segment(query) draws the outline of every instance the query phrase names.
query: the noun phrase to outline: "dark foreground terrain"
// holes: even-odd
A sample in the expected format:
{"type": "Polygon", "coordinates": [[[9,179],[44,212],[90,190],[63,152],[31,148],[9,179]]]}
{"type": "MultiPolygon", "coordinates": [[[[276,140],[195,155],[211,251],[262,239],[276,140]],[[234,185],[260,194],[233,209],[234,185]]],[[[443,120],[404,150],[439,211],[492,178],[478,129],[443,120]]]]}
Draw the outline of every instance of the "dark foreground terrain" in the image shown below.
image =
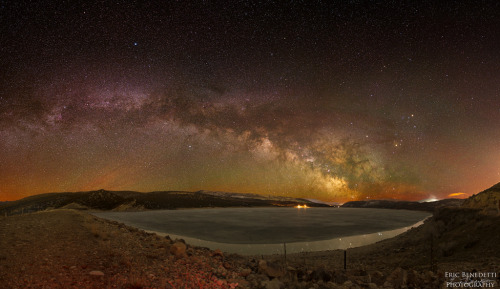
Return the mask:
{"type": "Polygon", "coordinates": [[[500,262],[500,215],[497,205],[500,199],[500,184],[473,196],[460,208],[440,208],[422,225],[396,237],[367,246],[347,250],[344,269],[344,250],[329,251],[288,255],[258,256],[242,256],[190,246],[181,240],[171,240],[111,221],[100,219],[82,211],[62,209],[0,217],[0,288],[125,288],[129,289],[152,288],[262,288],[269,289],[300,288],[344,288],[389,288],[499,288],[500,262]]]}
{"type": "MultiPolygon", "coordinates": [[[[72,210],[55,210],[0,218],[0,288],[9,288],[264,288],[268,289],[281,288],[444,288],[447,281],[446,272],[489,272],[500,273],[500,217],[481,214],[475,209],[443,209],[423,225],[397,237],[371,245],[347,250],[347,267],[344,271],[343,251],[330,251],[289,255],[260,256],[248,257],[224,254],[220,252],[186,245],[181,241],[174,241],[151,234],[117,223],[100,219],[83,212],[72,210]]],[[[500,280],[495,277],[487,279],[495,284],[500,280]]]]}
{"type": "Polygon", "coordinates": [[[0,288],[157,288],[232,288],[241,276],[234,261],[220,253],[188,246],[181,242],[177,242],[119,224],[98,219],[88,214],[72,210],[54,210],[22,215],[18,215],[0,219],[0,288]]]}

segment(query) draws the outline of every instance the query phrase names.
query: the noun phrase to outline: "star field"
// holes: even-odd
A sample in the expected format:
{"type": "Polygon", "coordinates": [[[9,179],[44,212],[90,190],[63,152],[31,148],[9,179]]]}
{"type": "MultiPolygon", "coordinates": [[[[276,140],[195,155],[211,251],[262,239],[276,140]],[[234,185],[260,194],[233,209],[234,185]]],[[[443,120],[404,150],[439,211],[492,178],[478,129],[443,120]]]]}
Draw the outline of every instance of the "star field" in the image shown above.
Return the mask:
{"type": "Polygon", "coordinates": [[[388,198],[419,200],[433,197],[442,198],[459,193],[470,195],[497,183],[500,178],[500,4],[495,1],[448,3],[417,2],[389,3],[370,1],[340,1],[327,4],[321,1],[259,2],[253,1],[217,2],[65,1],[1,1],[0,10],[0,200],[11,200],[38,193],[102,189],[150,191],[159,190],[214,190],[310,198],[341,202],[350,200],[388,198]]]}

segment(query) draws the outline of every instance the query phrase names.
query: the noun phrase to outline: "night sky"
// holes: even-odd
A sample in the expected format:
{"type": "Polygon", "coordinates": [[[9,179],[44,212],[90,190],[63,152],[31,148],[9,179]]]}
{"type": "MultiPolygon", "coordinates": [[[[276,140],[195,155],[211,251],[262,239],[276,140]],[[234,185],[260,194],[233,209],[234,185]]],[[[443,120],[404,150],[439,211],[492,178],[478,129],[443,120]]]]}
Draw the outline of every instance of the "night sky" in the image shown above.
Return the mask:
{"type": "Polygon", "coordinates": [[[485,189],[500,181],[500,1],[226,1],[106,1],[20,1],[0,0],[0,201],[12,200],[38,193],[103,189],[148,191],[161,190],[210,190],[310,198],[340,202],[351,200],[390,198],[412,200],[453,196],[464,197],[485,189]]]}

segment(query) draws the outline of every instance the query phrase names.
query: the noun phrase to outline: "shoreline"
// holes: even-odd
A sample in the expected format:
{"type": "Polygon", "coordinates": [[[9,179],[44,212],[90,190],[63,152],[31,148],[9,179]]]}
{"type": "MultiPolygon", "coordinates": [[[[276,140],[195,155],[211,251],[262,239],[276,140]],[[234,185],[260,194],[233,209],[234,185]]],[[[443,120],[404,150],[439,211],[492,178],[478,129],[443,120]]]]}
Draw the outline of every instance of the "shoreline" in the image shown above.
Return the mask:
{"type": "Polygon", "coordinates": [[[0,284],[5,288],[127,288],[172,288],[165,284],[174,284],[174,288],[200,288],[196,283],[204,280],[212,284],[238,285],[240,289],[263,288],[289,288],[298,289],[317,288],[340,289],[365,288],[411,288],[430,289],[441,288],[447,281],[446,272],[489,272],[500,273],[500,259],[498,247],[500,243],[500,217],[485,216],[471,210],[455,209],[437,213],[423,224],[395,237],[365,246],[341,250],[296,253],[252,256],[225,253],[187,244],[180,240],[173,240],[113,221],[96,217],[86,212],[71,210],[54,210],[0,218],[0,284]]]}
{"type": "Polygon", "coordinates": [[[98,217],[119,222],[145,230],[178,236],[178,238],[189,239],[198,244],[205,241],[209,244],[238,244],[242,245],[253,244],[265,245],[270,244],[279,244],[310,243],[317,251],[318,242],[323,242],[322,246],[326,249],[346,248],[364,245],[394,236],[420,224],[433,215],[429,213],[401,210],[391,210],[350,208],[331,210],[322,208],[300,209],[265,208],[252,208],[244,209],[234,208],[232,209],[199,209],[197,213],[165,210],[140,212],[93,212],[92,214],[98,217]],[[340,243],[329,247],[326,243],[340,243]],[[367,241],[358,241],[361,237],[367,241]]]}
{"type": "MultiPolygon", "coordinates": [[[[338,238],[305,242],[290,242],[262,244],[258,243],[246,243],[240,244],[216,242],[185,236],[150,230],[138,227],[135,228],[163,237],[167,236],[174,240],[181,239],[190,245],[209,248],[211,250],[221,250],[221,252],[238,254],[243,256],[264,255],[284,254],[285,251],[290,254],[339,250],[345,250],[369,245],[377,242],[395,237],[413,228],[421,226],[429,217],[412,225],[392,230],[368,234],[349,236],[338,238]]],[[[134,227],[133,225],[127,225],[134,227]]]]}

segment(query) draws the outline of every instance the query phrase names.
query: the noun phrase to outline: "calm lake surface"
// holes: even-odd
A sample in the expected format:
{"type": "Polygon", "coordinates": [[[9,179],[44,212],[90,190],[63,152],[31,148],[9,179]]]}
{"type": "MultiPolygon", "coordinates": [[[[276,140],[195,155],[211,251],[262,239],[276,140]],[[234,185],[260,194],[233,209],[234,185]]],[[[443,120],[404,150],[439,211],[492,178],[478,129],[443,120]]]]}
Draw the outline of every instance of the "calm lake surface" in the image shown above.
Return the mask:
{"type": "Polygon", "coordinates": [[[403,232],[431,215],[426,212],[399,210],[344,208],[314,208],[300,209],[288,208],[220,208],[134,212],[104,212],[94,213],[96,216],[116,221],[145,230],[175,237],[183,238],[191,244],[213,248],[224,248],[227,252],[248,253],[249,248],[263,248],[258,253],[266,253],[264,248],[277,247],[271,250],[279,250],[284,243],[289,243],[289,252],[334,249],[363,245],[396,235],[403,232]]]}

